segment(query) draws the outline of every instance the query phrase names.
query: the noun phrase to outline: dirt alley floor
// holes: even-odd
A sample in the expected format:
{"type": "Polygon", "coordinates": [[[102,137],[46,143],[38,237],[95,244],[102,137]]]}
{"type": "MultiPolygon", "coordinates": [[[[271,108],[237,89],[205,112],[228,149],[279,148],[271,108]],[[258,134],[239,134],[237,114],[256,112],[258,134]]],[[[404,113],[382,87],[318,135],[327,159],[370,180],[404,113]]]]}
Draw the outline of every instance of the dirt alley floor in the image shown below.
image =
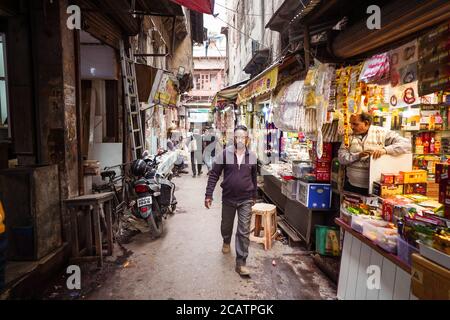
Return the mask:
{"type": "Polygon", "coordinates": [[[221,252],[222,239],[220,232],[221,202],[221,189],[218,182],[215,192],[213,205],[210,211],[204,207],[204,197],[207,175],[194,178],[188,173],[175,180],[178,203],[177,213],[166,220],[164,235],[159,239],[151,241],[148,233],[144,231],[134,236],[129,243],[115,249],[115,256],[107,258],[103,270],[97,271],[94,264],[82,265],[82,290],[73,292],[64,289],[66,274],[61,274],[58,281],[50,285],[46,293],[45,299],[140,299],[190,299],[194,300],[207,299],[215,300],[248,299],[284,299],[288,300],[315,299],[336,299],[336,286],[318,268],[314,263],[310,253],[299,247],[291,247],[276,240],[271,250],[265,252],[261,244],[251,243],[249,257],[247,263],[252,273],[250,278],[242,278],[234,271],[235,255],[233,234],[231,254],[225,255],[221,252]]]}

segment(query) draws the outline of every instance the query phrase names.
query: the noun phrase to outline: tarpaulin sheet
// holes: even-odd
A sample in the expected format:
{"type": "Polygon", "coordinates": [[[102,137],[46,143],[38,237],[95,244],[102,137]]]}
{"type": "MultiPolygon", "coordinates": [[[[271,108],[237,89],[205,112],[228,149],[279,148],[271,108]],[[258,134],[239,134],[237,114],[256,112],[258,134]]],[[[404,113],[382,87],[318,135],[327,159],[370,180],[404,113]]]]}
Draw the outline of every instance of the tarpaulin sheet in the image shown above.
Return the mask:
{"type": "Polygon", "coordinates": [[[214,0],[170,0],[191,10],[207,14],[213,14],[214,10],[214,0]]]}

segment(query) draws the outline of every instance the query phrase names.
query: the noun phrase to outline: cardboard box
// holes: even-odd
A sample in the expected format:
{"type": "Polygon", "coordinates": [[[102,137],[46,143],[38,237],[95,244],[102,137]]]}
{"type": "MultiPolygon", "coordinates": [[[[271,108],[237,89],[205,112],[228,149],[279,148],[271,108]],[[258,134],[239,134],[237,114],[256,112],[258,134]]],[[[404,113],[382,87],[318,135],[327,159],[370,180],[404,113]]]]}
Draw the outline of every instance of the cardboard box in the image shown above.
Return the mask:
{"type": "Polygon", "coordinates": [[[317,160],[315,163],[315,169],[319,172],[331,172],[331,163],[332,162],[328,161],[317,160]]]}
{"type": "Polygon", "coordinates": [[[426,194],[427,196],[434,199],[438,199],[439,197],[439,184],[431,181],[428,181],[427,185],[427,189],[426,194]]]}
{"type": "Polygon", "coordinates": [[[318,160],[317,153],[317,143],[314,142],[312,150],[312,159],[323,161],[330,161],[332,160],[332,156],[333,150],[332,143],[323,143],[323,148],[322,157],[319,159],[318,160]]]}
{"type": "Polygon", "coordinates": [[[384,184],[376,182],[373,183],[373,188],[372,193],[380,197],[385,198],[390,196],[399,195],[403,194],[403,185],[399,184],[400,185],[390,184],[384,184]]]}
{"type": "Polygon", "coordinates": [[[317,172],[316,175],[316,181],[321,182],[330,182],[331,178],[331,173],[329,172],[317,172]]]}
{"type": "Polygon", "coordinates": [[[416,194],[427,195],[427,183],[407,183],[409,184],[404,184],[404,194],[416,194]]]}
{"type": "Polygon", "coordinates": [[[414,183],[426,183],[427,181],[427,171],[425,170],[414,170],[412,171],[404,172],[400,172],[400,174],[403,174],[404,178],[404,182],[405,184],[414,183]]]}
{"type": "Polygon", "coordinates": [[[381,184],[394,184],[395,182],[395,174],[387,173],[383,173],[382,175],[381,173],[381,178],[380,180],[381,184]]]}
{"type": "Polygon", "coordinates": [[[404,182],[404,178],[403,174],[395,174],[394,177],[394,183],[397,184],[403,184],[404,182]]]}
{"type": "Polygon", "coordinates": [[[418,299],[433,300],[450,300],[450,270],[443,267],[429,260],[418,254],[412,254],[411,281],[411,286],[412,292],[418,299]]]}

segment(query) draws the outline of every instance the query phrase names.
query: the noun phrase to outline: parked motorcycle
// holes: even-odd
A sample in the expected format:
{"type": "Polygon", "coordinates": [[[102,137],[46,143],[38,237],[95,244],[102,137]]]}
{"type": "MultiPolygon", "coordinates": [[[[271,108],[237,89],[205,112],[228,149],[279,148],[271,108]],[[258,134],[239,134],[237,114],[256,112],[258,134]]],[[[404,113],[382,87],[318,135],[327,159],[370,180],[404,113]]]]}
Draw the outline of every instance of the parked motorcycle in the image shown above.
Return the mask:
{"type": "Polygon", "coordinates": [[[171,158],[163,157],[165,152],[153,157],[144,154],[144,159],[135,160],[132,164],[131,169],[132,174],[136,177],[134,184],[134,188],[137,198],[137,205],[133,213],[136,217],[146,220],[150,228],[151,233],[154,238],[160,237],[163,232],[163,221],[169,213],[174,213],[176,209],[176,199],[174,195],[175,185],[171,180],[172,176],[172,169],[173,165],[171,158]]]}

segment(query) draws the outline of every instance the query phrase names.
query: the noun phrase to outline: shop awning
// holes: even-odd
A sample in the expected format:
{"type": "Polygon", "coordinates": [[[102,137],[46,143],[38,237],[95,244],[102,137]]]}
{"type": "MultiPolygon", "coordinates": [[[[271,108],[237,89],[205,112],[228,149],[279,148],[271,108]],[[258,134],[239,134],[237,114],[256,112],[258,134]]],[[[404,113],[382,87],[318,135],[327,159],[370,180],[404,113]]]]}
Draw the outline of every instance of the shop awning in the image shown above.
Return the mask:
{"type": "Polygon", "coordinates": [[[212,15],[214,12],[214,0],[170,0],[173,2],[183,6],[191,10],[196,11],[201,13],[210,14],[212,15]]]}
{"type": "Polygon", "coordinates": [[[261,95],[272,91],[276,88],[278,77],[278,67],[281,62],[277,62],[258,75],[253,79],[250,80],[238,93],[237,104],[246,102],[251,99],[261,95]]]}
{"type": "Polygon", "coordinates": [[[268,49],[257,50],[247,65],[245,66],[244,71],[245,72],[249,74],[253,74],[258,73],[258,70],[260,70],[266,66],[267,66],[270,56],[270,49],[266,48],[268,49]]]}
{"type": "Polygon", "coordinates": [[[321,0],[301,0],[303,1],[295,0],[285,0],[271,18],[265,27],[274,31],[281,32],[286,29],[288,24],[295,18],[297,19],[310,13],[314,8],[320,4],[321,0]]]}
{"type": "Polygon", "coordinates": [[[173,2],[169,0],[136,0],[136,8],[138,11],[142,11],[150,15],[154,14],[155,15],[178,16],[184,16],[183,10],[180,5],[173,2]]]}
{"type": "Polygon", "coordinates": [[[221,91],[217,92],[214,98],[212,104],[212,108],[213,106],[214,108],[218,101],[223,101],[225,100],[230,101],[234,101],[237,99],[239,90],[248,82],[248,78],[247,80],[242,81],[229,86],[222,89],[221,91]]]}

